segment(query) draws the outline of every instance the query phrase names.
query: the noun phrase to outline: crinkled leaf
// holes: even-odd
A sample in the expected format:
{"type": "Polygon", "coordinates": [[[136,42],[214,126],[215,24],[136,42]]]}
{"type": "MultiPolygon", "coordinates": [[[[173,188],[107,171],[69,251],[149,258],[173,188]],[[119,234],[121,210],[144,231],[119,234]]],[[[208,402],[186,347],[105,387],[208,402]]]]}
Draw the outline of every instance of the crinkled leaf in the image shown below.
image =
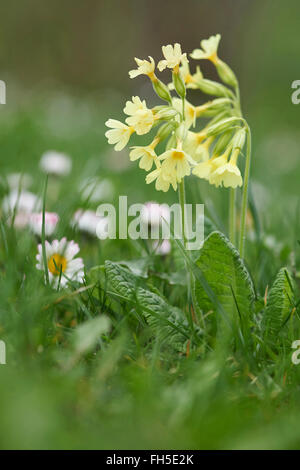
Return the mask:
{"type": "Polygon", "coordinates": [[[285,319],[293,306],[293,300],[292,281],[289,273],[286,268],[282,268],[278,273],[268,295],[266,308],[264,318],[264,327],[265,337],[272,339],[276,343],[277,336],[285,319]]]}
{"type": "Polygon", "coordinates": [[[139,307],[141,308],[148,323],[160,340],[169,344],[176,349],[182,351],[187,340],[190,336],[188,325],[181,310],[170,305],[160,296],[150,291],[140,288],[137,289],[137,299],[139,307]]]}
{"type": "Polygon", "coordinates": [[[137,278],[130,271],[122,267],[117,263],[110,261],[105,261],[105,267],[109,282],[110,282],[115,292],[130,300],[134,298],[134,293],[135,293],[137,278]]]}
{"type": "Polygon", "coordinates": [[[255,296],[252,282],[248,272],[238,252],[225,236],[219,232],[213,232],[206,239],[200,251],[200,255],[196,264],[200,269],[215,298],[215,302],[207,293],[202,284],[196,278],[195,287],[195,291],[198,303],[203,312],[206,313],[211,310],[217,311],[217,302],[232,323],[236,323],[240,315],[244,324],[248,322],[249,315],[252,311],[252,304],[255,296]]]}

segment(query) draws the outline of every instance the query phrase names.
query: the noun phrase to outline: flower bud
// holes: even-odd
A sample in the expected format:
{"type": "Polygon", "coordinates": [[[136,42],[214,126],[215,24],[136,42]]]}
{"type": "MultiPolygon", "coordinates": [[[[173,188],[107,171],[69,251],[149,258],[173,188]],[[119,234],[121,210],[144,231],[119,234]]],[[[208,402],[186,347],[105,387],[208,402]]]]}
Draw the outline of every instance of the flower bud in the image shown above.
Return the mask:
{"type": "Polygon", "coordinates": [[[219,138],[214,148],[214,154],[219,155],[221,155],[227,147],[231,140],[232,136],[232,132],[224,132],[219,138]]]}
{"type": "Polygon", "coordinates": [[[208,137],[210,136],[219,134],[228,130],[239,123],[240,123],[241,119],[242,118],[236,117],[231,117],[226,119],[225,119],[218,122],[204,129],[200,134],[203,132],[208,137]]]}
{"type": "Polygon", "coordinates": [[[161,142],[163,140],[170,135],[170,133],[174,131],[175,127],[179,124],[177,123],[173,122],[169,122],[162,125],[159,129],[156,135],[157,139],[158,137],[161,142]]]}
{"type": "Polygon", "coordinates": [[[224,83],[233,87],[236,87],[238,83],[235,75],[231,68],[224,62],[221,60],[219,58],[216,64],[216,68],[219,76],[224,83]]]}
{"type": "Polygon", "coordinates": [[[228,89],[223,85],[217,82],[203,78],[203,79],[194,80],[196,85],[203,93],[216,96],[227,96],[230,94],[230,90],[228,89]]]}
{"type": "Polygon", "coordinates": [[[203,116],[213,116],[217,113],[218,113],[224,109],[226,109],[228,105],[230,105],[232,101],[228,98],[218,98],[216,99],[206,103],[203,105],[197,107],[197,117],[203,116]]]}
{"type": "Polygon", "coordinates": [[[187,128],[185,123],[183,121],[178,127],[176,130],[176,136],[179,140],[183,142],[186,138],[187,134],[187,128]]]}
{"type": "Polygon", "coordinates": [[[246,136],[246,132],[245,128],[240,128],[235,134],[233,138],[233,151],[234,149],[238,149],[242,150],[243,147],[245,142],[246,136]]]}
{"type": "Polygon", "coordinates": [[[175,72],[173,71],[172,75],[174,87],[178,95],[183,99],[185,98],[186,94],[186,89],[184,81],[179,71],[177,72],[175,72]]]}
{"type": "Polygon", "coordinates": [[[170,95],[168,87],[160,80],[156,78],[156,79],[152,81],[153,88],[157,95],[162,99],[170,103],[171,103],[171,95],[170,95]]]}
{"type": "Polygon", "coordinates": [[[166,145],[166,150],[170,150],[172,148],[176,147],[176,137],[174,133],[169,139],[166,145]]]}
{"type": "Polygon", "coordinates": [[[166,119],[166,120],[174,118],[178,113],[179,112],[172,107],[168,106],[156,106],[156,107],[152,109],[157,119],[166,119]]]}

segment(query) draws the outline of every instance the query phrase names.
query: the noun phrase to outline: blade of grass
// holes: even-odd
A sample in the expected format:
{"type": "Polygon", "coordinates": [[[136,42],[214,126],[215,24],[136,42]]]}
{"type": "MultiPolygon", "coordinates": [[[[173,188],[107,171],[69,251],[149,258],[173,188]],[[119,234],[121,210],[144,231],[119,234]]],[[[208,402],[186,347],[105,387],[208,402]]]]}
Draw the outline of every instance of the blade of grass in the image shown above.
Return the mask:
{"type": "Polygon", "coordinates": [[[48,176],[47,174],[45,181],[43,196],[43,200],[42,219],[42,233],[41,237],[42,249],[43,260],[45,273],[46,284],[49,285],[49,276],[47,260],[45,240],[45,215],[46,199],[48,180],[48,176]]]}

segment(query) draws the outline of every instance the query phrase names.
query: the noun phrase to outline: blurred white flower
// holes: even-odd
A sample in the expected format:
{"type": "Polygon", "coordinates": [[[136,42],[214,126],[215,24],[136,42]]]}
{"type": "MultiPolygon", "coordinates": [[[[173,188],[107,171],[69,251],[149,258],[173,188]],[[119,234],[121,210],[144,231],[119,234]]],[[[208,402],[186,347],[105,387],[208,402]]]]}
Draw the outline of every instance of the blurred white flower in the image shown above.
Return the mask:
{"type": "MultiPolygon", "coordinates": [[[[30,220],[30,216],[31,214],[24,212],[18,212],[15,214],[14,221],[14,227],[17,229],[23,229],[28,226],[29,220],[30,220]]],[[[8,222],[11,223],[12,219],[10,218],[9,217],[8,222]]]]}
{"type": "MultiPolygon", "coordinates": [[[[53,234],[56,228],[59,218],[58,214],[55,213],[45,212],[45,236],[49,236],[53,234]]],[[[42,232],[42,226],[43,214],[44,213],[40,212],[38,213],[34,213],[30,214],[29,223],[29,225],[31,229],[36,235],[41,236],[42,232]]]]}
{"type": "Polygon", "coordinates": [[[55,151],[46,151],[42,156],[40,162],[40,167],[43,172],[54,175],[61,176],[67,176],[71,172],[72,166],[72,161],[70,157],[66,154],[55,151]]]}
{"type": "Polygon", "coordinates": [[[89,200],[90,202],[94,202],[107,201],[112,199],[114,194],[114,187],[111,181],[107,179],[102,180],[97,177],[90,177],[83,180],[80,186],[80,192],[81,190],[83,200],[89,200]]]}
{"type": "MultiPolygon", "coordinates": [[[[47,265],[50,284],[57,288],[59,281],[61,286],[67,285],[68,279],[81,282],[84,275],[84,267],[83,260],[79,258],[74,259],[80,250],[78,244],[73,241],[68,242],[66,238],[62,238],[61,240],[54,240],[51,244],[47,241],[45,242],[47,265]]],[[[44,271],[44,264],[41,243],[38,246],[38,253],[36,257],[37,261],[37,269],[44,271]]]]}
{"type": "Polygon", "coordinates": [[[20,192],[16,189],[11,191],[3,200],[2,206],[4,211],[7,213],[15,211],[18,212],[30,213],[36,210],[40,210],[42,206],[42,202],[40,198],[39,198],[34,194],[25,190],[20,192]]]}
{"type": "Polygon", "coordinates": [[[21,188],[22,189],[27,189],[31,186],[32,182],[32,178],[29,174],[23,173],[11,173],[6,176],[6,178],[7,182],[10,189],[12,190],[21,188]]]}
{"type": "Polygon", "coordinates": [[[108,218],[101,217],[97,215],[95,211],[89,210],[82,210],[80,209],[75,212],[71,224],[76,227],[80,231],[89,234],[96,237],[103,233],[106,233],[108,221],[108,218]]]}
{"type": "Polygon", "coordinates": [[[155,226],[161,225],[166,222],[169,223],[170,221],[170,210],[168,206],[164,204],[159,204],[155,202],[151,201],[144,204],[143,209],[141,213],[141,219],[143,223],[148,225],[155,226]]]}
{"type": "Polygon", "coordinates": [[[166,255],[170,253],[171,249],[171,245],[170,241],[166,239],[167,240],[160,241],[162,240],[157,240],[153,242],[153,248],[155,252],[155,254],[162,255],[166,255]]]}

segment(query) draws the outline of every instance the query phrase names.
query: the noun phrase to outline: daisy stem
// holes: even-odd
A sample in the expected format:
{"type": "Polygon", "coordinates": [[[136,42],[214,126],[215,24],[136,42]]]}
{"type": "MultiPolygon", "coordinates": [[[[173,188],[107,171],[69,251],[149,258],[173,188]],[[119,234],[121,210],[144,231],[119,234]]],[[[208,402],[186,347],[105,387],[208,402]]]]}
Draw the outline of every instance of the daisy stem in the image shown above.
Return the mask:
{"type": "Polygon", "coordinates": [[[242,200],[241,224],[240,229],[240,235],[239,250],[241,258],[243,258],[245,249],[246,229],[246,220],[248,201],[248,191],[250,171],[251,157],[251,132],[248,124],[246,124],[247,136],[247,149],[245,169],[244,176],[244,182],[242,200]]]}
{"type": "Polygon", "coordinates": [[[49,276],[47,259],[45,241],[45,217],[46,197],[48,181],[48,174],[46,177],[44,189],[43,198],[43,202],[42,223],[42,229],[41,238],[42,248],[42,252],[44,267],[45,272],[46,284],[49,285],[49,276]]]}
{"type": "Polygon", "coordinates": [[[232,188],[230,189],[229,198],[229,238],[232,244],[235,245],[236,241],[236,189],[232,188]]]}

